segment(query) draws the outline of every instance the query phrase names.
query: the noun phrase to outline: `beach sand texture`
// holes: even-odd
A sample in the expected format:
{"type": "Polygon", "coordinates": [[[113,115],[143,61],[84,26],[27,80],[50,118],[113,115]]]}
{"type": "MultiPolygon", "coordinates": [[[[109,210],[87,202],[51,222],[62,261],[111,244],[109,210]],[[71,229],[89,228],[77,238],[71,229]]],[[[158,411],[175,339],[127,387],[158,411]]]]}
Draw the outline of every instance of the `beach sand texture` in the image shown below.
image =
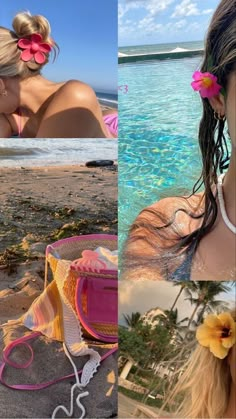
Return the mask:
{"type": "MultiPolygon", "coordinates": [[[[0,174],[1,187],[0,192],[1,207],[0,212],[0,325],[17,318],[27,311],[34,299],[43,291],[45,246],[61,238],[79,234],[102,233],[117,234],[117,167],[91,169],[81,166],[23,169],[1,169],[0,174]]],[[[57,404],[62,404],[69,409],[70,389],[75,380],[71,379],[39,391],[20,391],[12,390],[0,385],[0,418],[49,418],[57,404]]],[[[72,368],[63,351],[61,343],[52,341],[42,336],[31,341],[34,352],[34,362],[27,370],[18,370],[8,367],[4,378],[11,384],[45,382],[72,372],[72,368]]],[[[86,410],[86,417],[97,418],[115,417],[117,410],[117,387],[109,379],[113,370],[116,375],[116,354],[105,360],[87,387],[90,394],[82,400],[86,410]]],[[[8,343],[26,333],[27,329],[23,325],[9,325],[0,326],[0,354],[8,343]]],[[[14,359],[20,361],[26,360],[29,354],[24,347],[19,347],[13,355],[14,359]]],[[[73,358],[79,369],[85,362],[77,358],[73,358]]],[[[73,417],[79,417],[81,413],[76,406],[73,417]]],[[[58,413],[58,417],[63,417],[63,412],[58,413]]],[[[107,350],[99,349],[100,354],[107,350]]]]}

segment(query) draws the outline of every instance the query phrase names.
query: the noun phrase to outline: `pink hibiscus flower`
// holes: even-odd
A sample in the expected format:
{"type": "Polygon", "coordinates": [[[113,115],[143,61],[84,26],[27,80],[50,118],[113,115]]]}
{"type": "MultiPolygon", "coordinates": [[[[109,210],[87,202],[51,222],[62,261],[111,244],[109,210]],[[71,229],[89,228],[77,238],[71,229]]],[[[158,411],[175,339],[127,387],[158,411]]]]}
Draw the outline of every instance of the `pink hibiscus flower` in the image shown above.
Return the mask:
{"type": "Polygon", "coordinates": [[[222,86],[217,83],[217,77],[212,74],[208,72],[203,73],[199,71],[196,71],[193,75],[194,80],[191,84],[192,88],[196,91],[200,91],[199,92],[202,98],[208,98],[208,99],[214,96],[217,96],[222,88],[222,86]]]}

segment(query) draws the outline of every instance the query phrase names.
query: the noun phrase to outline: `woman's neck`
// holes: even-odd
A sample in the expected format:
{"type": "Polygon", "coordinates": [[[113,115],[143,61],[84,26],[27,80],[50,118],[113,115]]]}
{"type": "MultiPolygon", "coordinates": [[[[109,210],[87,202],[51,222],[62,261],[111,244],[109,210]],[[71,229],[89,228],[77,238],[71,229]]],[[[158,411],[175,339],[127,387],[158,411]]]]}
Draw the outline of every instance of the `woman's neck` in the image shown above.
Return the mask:
{"type": "Polygon", "coordinates": [[[225,176],[225,178],[223,184],[223,192],[225,204],[226,212],[231,222],[235,225],[236,223],[236,149],[233,148],[231,157],[230,164],[228,171],[225,176]]]}
{"type": "Polygon", "coordinates": [[[29,114],[36,114],[40,109],[47,99],[52,95],[58,90],[58,84],[50,81],[39,75],[26,79],[20,81],[20,107],[26,109],[29,114]]]}
{"type": "Polygon", "coordinates": [[[224,419],[235,418],[236,418],[236,401],[235,397],[236,393],[236,388],[235,384],[232,383],[231,386],[230,396],[228,406],[226,411],[223,417],[224,419]]]}

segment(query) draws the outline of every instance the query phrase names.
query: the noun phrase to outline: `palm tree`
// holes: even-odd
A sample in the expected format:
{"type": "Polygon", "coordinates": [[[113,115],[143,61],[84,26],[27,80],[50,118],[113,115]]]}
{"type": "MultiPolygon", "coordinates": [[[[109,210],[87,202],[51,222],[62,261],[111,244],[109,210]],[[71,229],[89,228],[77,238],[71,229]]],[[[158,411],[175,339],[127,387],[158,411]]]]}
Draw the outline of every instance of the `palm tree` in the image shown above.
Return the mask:
{"type": "Polygon", "coordinates": [[[195,305],[194,309],[191,316],[190,315],[189,321],[187,326],[187,330],[189,329],[192,322],[198,309],[202,306],[202,317],[207,307],[214,309],[223,305],[225,303],[222,301],[216,300],[216,298],[219,294],[223,292],[228,292],[231,287],[224,282],[212,281],[192,281],[193,286],[191,292],[190,289],[186,289],[186,294],[189,296],[185,299],[191,302],[190,303],[195,305]],[[195,298],[193,294],[198,294],[195,298]]]}
{"type": "Polygon", "coordinates": [[[174,310],[166,310],[164,311],[164,315],[162,314],[160,314],[154,318],[154,320],[157,318],[161,321],[158,323],[162,325],[172,333],[176,333],[180,338],[179,332],[182,328],[183,327],[182,323],[186,322],[188,319],[188,317],[186,317],[180,321],[178,321],[178,310],[177,308],[174,310]]]}
{"type": "Polygon", "coordinates": [[[174,308],[180,296],[185,289],[191,289],[192,287],[192,282],[190,281],[178,281],[173,283],[173,286],[180,286],[180,289],[172,306],[170,309],[170,312],[173,311],[174,308]]]}
{"type": "Polygon", "coordinates": [[[135,329],[140,322],[141,320],[141,314],[142,313],[138,312],[133,313],[132,311],[131,315],[127,315],[123,314],[123,316],[125,320],[127,327],[128,325],[129,330],[135,329]]]}
{"type": "Polygon", "coordinates": [[[220,308],[220,311],[227,311],[228,307],[229,306],[222,301],[220,300],[216,300],[214,301],[209,302],[203,306],[197,314],[197,317],[196,326],[200,325],[203,319],[205,312],[209,313],[208,314],[219,310],[220,308]]]}

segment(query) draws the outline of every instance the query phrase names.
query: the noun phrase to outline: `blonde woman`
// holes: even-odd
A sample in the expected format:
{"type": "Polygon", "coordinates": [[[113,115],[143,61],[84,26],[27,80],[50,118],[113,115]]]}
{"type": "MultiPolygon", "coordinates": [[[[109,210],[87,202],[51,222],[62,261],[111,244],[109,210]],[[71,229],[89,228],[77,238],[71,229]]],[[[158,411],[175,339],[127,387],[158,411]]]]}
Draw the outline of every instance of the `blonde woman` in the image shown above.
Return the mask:
{"type": "Polygon", "coordinates": [[[207,316],[202,325],[198,327],[196,335],[198,344],[187,364],[184,367],[184,372],[180,377],[178,382],[174,389],[168,395],[165,403],[162,407],[163,411],[168,403],[171,407],[180,404],[171,418],[196,418],[201,419],[209,418],[213,419],[218,418],[236,418],[236,311],[215,315],[211,314],[207,316]]]}
{"type": "Polygon", "coordinates": [[[33,138],[51,137],[56,138],[72,137],[77,138],[108,138],[117,136],[117,112],[113,111],[107,113],[103,116],[99,103],[92,88],[86,84],[78,80],[56,83],[48,80],[41,75],[41,71],[48,61],[51,53],[55,56],[58,48],[50,35],[50,25],[46,18],[40,15],[32,16],[28,13],[18,13],[13,20],[13,31],[0,26],[0,138],[15,136],[33,138]]]}

